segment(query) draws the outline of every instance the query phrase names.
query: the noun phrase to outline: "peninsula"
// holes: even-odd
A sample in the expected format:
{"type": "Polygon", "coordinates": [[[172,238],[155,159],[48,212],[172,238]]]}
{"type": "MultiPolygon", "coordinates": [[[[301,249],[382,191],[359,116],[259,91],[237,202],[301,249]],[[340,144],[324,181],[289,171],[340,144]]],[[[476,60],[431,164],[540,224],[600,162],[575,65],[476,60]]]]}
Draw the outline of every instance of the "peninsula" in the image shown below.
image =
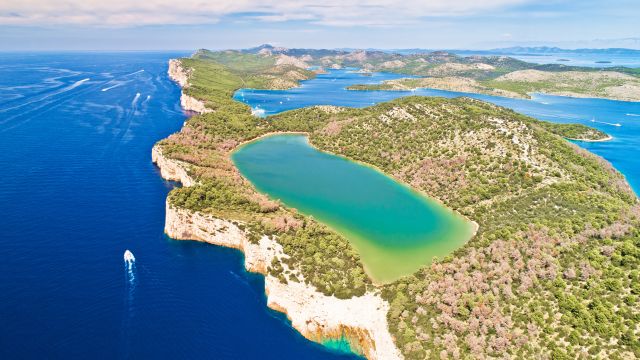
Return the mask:
{"type": "MultiPolygon", "coordinates": [[[[637,324],[640,311],[640,203],[622,175],[606,162],[565,139],[600,140],[607,135],[587,127],[545,123],[504,108],[468,98],[455,99],[408,97],[361,109],[321,106],[293,110],[262,119],[252,115],[250,107],[231,98],[238,88],[284,89],[316,75],[307,67],[318,64],[324,68],[347,66],[433,76],[461,76],[479,82],[483,87],[525,96],[529,90],[513,72],[533,70],[511,58],[463,59],[444,53],[408,56],[360,51],[338,52],[331,50],[281,49],[266,46],[243,51],[197,51],[192,57],[170,61],[169,75],[182,86],[182,106],[196,114],[187,121],[181,131],[158,143],[151,153],[164,178],[181,182],[183,186],[172,190],[167,199],[165,232],[174,239],[203,241],[244,251],[246,269],[264,274],[269,307],[287,314],[294,328],[318,343],[343,338],[352,350],[370,359],[477,358],[501,357],[574,359],[584,357],[631,358],[640,356],[637,324]],[[411,187],[479,226],[475,236],[448,255],[434,260],[410,274],[386,283],[372,281],[359,253],[346,235],[261,193],[238,169],[230,157],[241,144],[278,132],[305,134],[314,148],[374,167],[398,182],[411,187]]],[[[604,86],[597,77],[594,87],[578,91],[612,95],[621,87],[634,87],[637,75],[623,70],[604,86]]],[[[565,69],[542,67],[534,71],[561,71],[565,69]]]]}

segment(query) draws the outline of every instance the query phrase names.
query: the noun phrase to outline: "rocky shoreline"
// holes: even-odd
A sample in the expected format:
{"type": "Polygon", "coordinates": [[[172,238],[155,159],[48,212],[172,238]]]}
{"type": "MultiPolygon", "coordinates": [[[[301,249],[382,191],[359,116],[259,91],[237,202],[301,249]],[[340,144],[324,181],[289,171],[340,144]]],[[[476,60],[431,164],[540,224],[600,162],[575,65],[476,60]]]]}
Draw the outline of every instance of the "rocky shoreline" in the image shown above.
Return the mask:
{"type": "Polygon", "coordinates": [[[380,84],[366,85],[353,85],[347,88],[348,90],[359,91],[375,90],[394,91],[415,91],[419,89],[432,89],[457,92],[483,94],[487,95],[514,98],[526,98],[515,92],[498,89],[493,89],[483,86],[475,80],[456,76],[449,76],[440,78],[431,77],[421,78],[403,78],[392,80],[386,80],[380,84]]]}
{"type": "Polygon", "coordinates": [[[197,99],[186,94],[184,90],[189,86],[188,80],[190,75],[190,72],[183,68],[181,62],[176,59],[170,59],[169,64],[168,73],[169,77],[181,86],[181,96],[180,100],[182,108],[187,111],[191,111],[200,114],[214,111],[205,106],[204,102],[197,99]]]}
{"type": "Polygon", "coordinates": [[[613,138],[612,136],[608,136],[602,139],[589,139],[571,138],[568,137],[565,139],[569,140],[583,142],[604,142],[608,141],[613,140],[613,138]]]}
{"type": "MultiPolygon", "coordinates": [[[[268,266],[275,260],[280,262],[283,267],[288,268],[287,264],[279,260],[286,258],[281,245],[265,235],[256,244],[249,241],[239,223],[216,218],[212,216],[172,206],[167,198],[166,209],[165,231],[168,236],[177,240],[192,240],[239,249],[245,254],[245,268],[249,271],[263,274],[265,278],[265,289],[268,307],[286,314],[294,328],[309,340],[320,342],[329,339],[347,339],[352,349],[371,359],[403,359],[388,329],[387,316],[390,306],[377,292],[369,292],[362,296],[344,300],[324,295],[311,285],[301,282],[289,281],[285,284],[267,272],[268,266]]],[[[152,151],[152,160],[160,169],[162,177],[168,180],[181,182],[183,186],[192,186],[197,183],[188,173],[188,164],[164,157],[160,147],[156,145],[152,151]]],[[[170,60],[168,75],[184,88],[188,86],[188,74],[178,60],[170,60]]],[[[196,99],[190,98],[203,106],[195,105],[192,101],[186,104],[191,107],[184,109],[200,113],[212,111],[196,99]]]]}

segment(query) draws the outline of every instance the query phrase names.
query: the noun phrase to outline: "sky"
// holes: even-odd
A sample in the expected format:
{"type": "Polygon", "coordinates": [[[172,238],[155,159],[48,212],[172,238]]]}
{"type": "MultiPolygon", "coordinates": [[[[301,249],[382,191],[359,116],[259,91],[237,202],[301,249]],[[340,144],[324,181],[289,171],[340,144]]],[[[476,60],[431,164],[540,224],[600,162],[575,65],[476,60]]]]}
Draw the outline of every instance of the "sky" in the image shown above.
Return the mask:
{"type": "Polygon", "coordinates": [[[519,45],[526,46],[548,45],[568,48],[591,47],[623,47],[640,49],[640,0],[464,0],[165,0],[0,0],[0,51],[31,50],[174,50],[246,48],[266,43],[287,47],[328,48],[373,48],[390,49],[413,48],[436,49],[487,49],[519,45]]]}

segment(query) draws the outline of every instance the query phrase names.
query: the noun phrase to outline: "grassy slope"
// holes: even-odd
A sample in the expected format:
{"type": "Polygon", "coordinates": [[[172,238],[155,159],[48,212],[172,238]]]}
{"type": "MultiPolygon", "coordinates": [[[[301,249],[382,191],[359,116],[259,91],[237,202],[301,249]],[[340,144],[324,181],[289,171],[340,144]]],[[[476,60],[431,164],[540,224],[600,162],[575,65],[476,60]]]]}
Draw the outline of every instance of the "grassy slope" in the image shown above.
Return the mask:
{"type": "Polygon", "coordinates": [[[580,124],[563,124],[547,122],[541,122],[541,125],[547,130],[553,133],[568,139],[576,140],[595,141],[601,141],[609,138],[609,135],[599,130],[580,124]]]}
{"type": "MultiPolygon", "coordinates": [[[[207,92],[200,97],[223,105],[216,112],[191,118],[183,130],[161,143],[166,155],[194,164],[191,171],[204,185],[173,190],[169,198],[173,205],[209,212],[223,218],[240,221],[252,235],[274,234],[290,256],[289,265],[324,292],[346,298],[372,288],[355,253],[346,240],[323,226],[261,197],[238,174],[227,155],[241,142],[274,131],[308,131],[314,146],[374,165],[436,198],[481,224],[478,236],[452,256],[381,289],[391,303],[390,328],[406,358],[510,354],[521,357],[574,358],[582,353],[607,357],[640,355],[637,333],[639,314],[637,297],[640,293],[638,213],[637,201],[622,176],[602,160],[554,135],[540,122],[505,109],[468,99],[406,98],[364,109],[351,109],[335,112],[316,108],[295,110],[262,121],[249,115],[248,108],[227,98],[238,83],[231,68],[197,59],[192,88],[207,92]],[[204,74],[203,67],[212,68],[212,77],[204,74]]],[[[292,281],[300,276],[282,271],[282,264],[273,264],[270,270],[284,281],[292,281]]]]}
{"type": "Polygon", "coordinates": [[[481,82],[485,87],[500,89],[517,93],[526,96],[530,93],[535,93],[535,92],[552,94],[567,93],[579,94],[587,96],[605,98],[610,97],[607,91],[608,88],[629,85],[638,86],[640,83],[640,79],[631,80],[627,79],[610,79],[582,80],[565,76],[563,76],[569,73],[559,73],[560,76],[544,81],[524,81],[502,80],[489,80],[481,82]]]}
{"type": "Polygon", "coordinates": [[[313,72],[291,66],[275,66],[276,60],[272,55],[268,57],[242,53],[234,51],[212,52],[200,50],[191,58],[181,60],[185,68],[193,69],[190,80],[191,86],[185,90],[187,94],[204,101],[207,107],[217,110],[224,106],[230,106],[235,110],[227,109],[232,112],[242,111],[246,106],[232,100],[233,93],[240,88],[259,88],[280,89],[296,86],[299,80],[309,79],[315,76],[313,72]]]}

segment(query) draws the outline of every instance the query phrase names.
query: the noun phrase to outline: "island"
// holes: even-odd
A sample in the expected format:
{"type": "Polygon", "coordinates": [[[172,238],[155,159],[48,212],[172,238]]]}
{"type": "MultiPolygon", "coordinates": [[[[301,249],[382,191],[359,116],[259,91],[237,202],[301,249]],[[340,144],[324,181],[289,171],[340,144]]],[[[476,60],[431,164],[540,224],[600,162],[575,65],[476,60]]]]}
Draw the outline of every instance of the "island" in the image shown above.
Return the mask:
{"type": "Polygon", "coordinates": [[[525,66],[510,58],[494,58],[491,64],[472,57],[461,65],[440,66],[459,58],[447,53],[404,56],[355,51],[284,49],[266,46],[242,51],[199,51],[189,58],[171,60],[168,73],[182,88],[181,104],[194,114],[179,132],[153,146],[152,157],[164,178],[182,183],[167,198],[165,231],[172,239],[201,241],[243,250],[247,270],[264,274],[269,307],[287,314],[292,326],[309,339],[322,343],[345,341],[352,351],[371,359],[488,358],[500,357],[569,359],[594,357],[618,359],[640,357],[637,323],[640,310],[640,202],[622,175],[605,161],[566,139],[600,140],[607,135],[587,127],[543,122],[495,105],[467,98],[446,99],[411,96],[361,109],[321,106],[299,109],[264,118],[254,116],[249,106],[231,99],[235,90],[247,87],[273,89],[291,87],[316,75],[306,68],[317,63],[327,68],[361,65],[363,69],[419,72],[478,74],[502,72],[503,79],[484,77],[491,84],[506,81],[501,90],[523,95],[522,76],[504,73],[502,66],[525,66]],[[240,171],[231,157],[244,145],[280,134],[303,134],[314,148],[369,167],[431,199],[477,227],[472,237],[447,255],[430,260],[414,272],[389,281],[377,281],[369,275],[361,254],[345,234],[264,194],[240,171]]]}
{"type": "Polygon", "coordinates": [[[402,54],[380,51],[358,50],[354,51],[277,48],[267,44],[258,47],[241,51],[243,55],[253,54],[270,56],[304,67],[312,66],[335,69],[353,67],[368,71],[382,71],[410,75],[407,79],[391,80],[381,84],[366,84],[351,86],[350,90],[409,90],[423,87],[444,90],[484,94],[517,98],[529,98],[531,93],[540,93],[576,97],[602,98],[626,101],[640,101],[640,69],[615,66],[604,69],[589,67],[569,66],[562,64],[533,64],[506,56],[461,56],[445,51],[439,51],[424,53],[402,54]]]}

